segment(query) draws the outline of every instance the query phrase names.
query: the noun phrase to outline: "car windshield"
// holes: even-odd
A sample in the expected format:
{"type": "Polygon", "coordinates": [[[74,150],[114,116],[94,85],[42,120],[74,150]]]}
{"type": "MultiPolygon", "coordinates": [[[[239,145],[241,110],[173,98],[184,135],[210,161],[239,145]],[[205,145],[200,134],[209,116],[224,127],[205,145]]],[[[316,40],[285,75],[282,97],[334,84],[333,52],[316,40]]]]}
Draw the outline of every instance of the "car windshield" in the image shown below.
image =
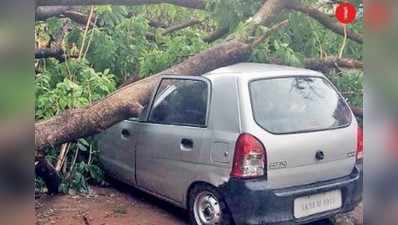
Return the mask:
{"type": "Polygon", "coordinates": [[[335,90],[328,80],[320,77],[298,76],[290,77],[267,79],[258,80],[250,82],[249,86],[253,113],[255,121],[263,128],[269,132],[278,134],[302,132],[320,130],[331,129],[348,126],[351,122],[351,113],[346,103],[335,90]]]}

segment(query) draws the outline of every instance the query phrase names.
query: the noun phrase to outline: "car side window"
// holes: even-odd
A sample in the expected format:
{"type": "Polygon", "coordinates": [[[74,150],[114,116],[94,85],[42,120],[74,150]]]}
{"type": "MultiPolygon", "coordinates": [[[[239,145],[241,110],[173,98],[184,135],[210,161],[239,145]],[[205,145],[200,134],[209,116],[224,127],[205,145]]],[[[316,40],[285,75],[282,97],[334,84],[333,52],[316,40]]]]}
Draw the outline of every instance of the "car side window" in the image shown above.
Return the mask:
{"type": "Polygon", "coordinates": [[[149,122],[164,124],[180,125],[197,126],[201,127],[206,125],[206,121],[208,97],[208,84],[203,80],[175,79],[167,78],[162,80],[152,104],[152,107],[149,118],[149,122]]]}

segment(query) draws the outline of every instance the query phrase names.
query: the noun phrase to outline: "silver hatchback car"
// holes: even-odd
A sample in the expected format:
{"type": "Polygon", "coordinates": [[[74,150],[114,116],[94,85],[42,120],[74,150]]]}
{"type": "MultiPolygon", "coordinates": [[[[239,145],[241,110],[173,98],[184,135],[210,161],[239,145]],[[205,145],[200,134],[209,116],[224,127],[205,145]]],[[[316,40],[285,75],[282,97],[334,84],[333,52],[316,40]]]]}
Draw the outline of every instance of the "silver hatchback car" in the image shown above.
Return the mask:
{"type": "Polygon", "coordinates": [[[264,224],[300,224],[327,218],[338,213],[352,210],[361,200],[362,186],[359,165],[363,154],[362,139],[358,132],[358,125],[346,102],[324,75],[310,70],[276,65],[241,63],[212,71],[200,77],[182,76],[164,76],[141,116],[120,122],[99,135],[98,140],[101,161],[106,172],[113,177],[188,210],[192,225],[264,224]]]}

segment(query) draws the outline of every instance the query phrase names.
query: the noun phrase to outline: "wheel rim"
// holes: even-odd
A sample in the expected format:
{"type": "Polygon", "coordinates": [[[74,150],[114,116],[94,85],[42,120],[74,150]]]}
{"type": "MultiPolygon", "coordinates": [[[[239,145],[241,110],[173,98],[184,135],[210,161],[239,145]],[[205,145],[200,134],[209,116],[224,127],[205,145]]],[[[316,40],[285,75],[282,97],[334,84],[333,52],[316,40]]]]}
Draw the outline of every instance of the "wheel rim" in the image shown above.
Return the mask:
{"type": "Polygon", "coordinates": [[[204,191],[197,195],[194,202],[194,208],[193,208],[195,219],[198,225],[219,225],[221,220],[221,210],[219,202],[217,198],[211,193],[207,191],[204,191]]]}

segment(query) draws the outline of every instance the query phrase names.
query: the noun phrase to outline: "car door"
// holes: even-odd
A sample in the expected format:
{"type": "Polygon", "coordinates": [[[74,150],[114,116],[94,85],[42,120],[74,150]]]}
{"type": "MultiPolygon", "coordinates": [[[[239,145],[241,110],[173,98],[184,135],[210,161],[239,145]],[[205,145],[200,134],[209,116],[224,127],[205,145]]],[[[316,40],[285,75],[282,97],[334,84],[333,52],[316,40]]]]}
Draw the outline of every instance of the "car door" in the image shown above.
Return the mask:
{"type": "Polygon", "coordinates": [[[182,77],[170,77],[162,79],[153,100],[150,104],[151,108],[147,117],[147,122],[140,123],[140,137],[137,144],[137,185],[143,188],[156,193],[176,202],[181,202],[185,194],[187,183],[194,175],[196,165],[204,140],[204,135],[207,128],[207,120],[210,89],[209,81],[204,78],[182,77]]]}
{"type": "Polygon", "coordinates": [[[106,172],[111,175],[116,179],[135,186],[135,160],[136,140],[138,136],[138,132],[137,125],[139,124],[138,120],[134,119],[121,121],[99,135],[98,136],[98,146],[100,150],[100,160],[106,172]]]}

